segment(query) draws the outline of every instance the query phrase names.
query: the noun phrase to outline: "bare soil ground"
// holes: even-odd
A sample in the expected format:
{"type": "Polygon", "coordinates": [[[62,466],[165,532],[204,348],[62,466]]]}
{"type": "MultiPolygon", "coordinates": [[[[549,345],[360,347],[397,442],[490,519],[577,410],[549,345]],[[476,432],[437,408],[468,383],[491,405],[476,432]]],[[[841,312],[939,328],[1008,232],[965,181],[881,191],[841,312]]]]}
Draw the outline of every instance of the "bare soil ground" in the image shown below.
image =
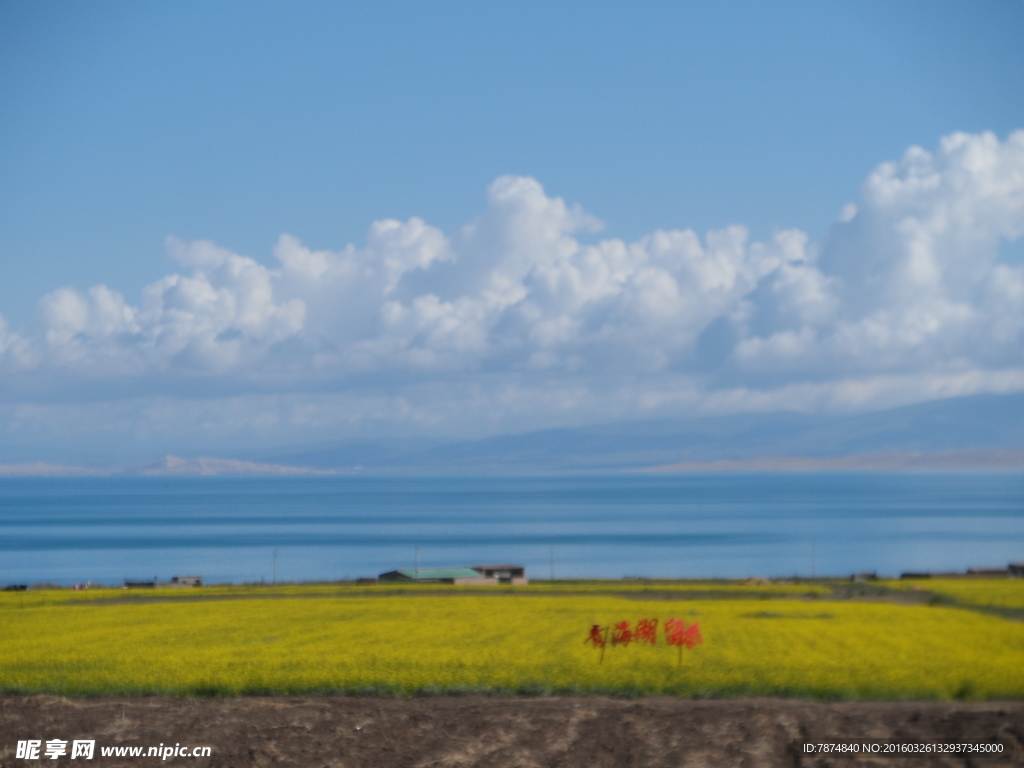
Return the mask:
{"type": "Polygon", "coordinates": [[[411,699],[268,697],[210,699],[138,698],[69,699],[50,696],[0,696],[0,768],[35,765],[102,766],[184,765],[205,767],[294,766],[313,768],[469,767],[652,768],[683,766],[900,766],[999,766],[1024,764],[1024,702],[966,703],[889,702],[825,703],[769,699],[699,701],[670,699],[440,697],[411,699]],[[889,739],[949,742],[1001,740],[1015,749],[1016,758],[867,758],[807,757],[794,744],[803,739],[818,741],[889,739]],[[15,757],[18,739],[96,739],[96,757],[90,762],[69,759],[31,761],[15,757]],[[100,748],[162,745],[210,746],[213,755],[199,758],[101,757],[100,748]]]}

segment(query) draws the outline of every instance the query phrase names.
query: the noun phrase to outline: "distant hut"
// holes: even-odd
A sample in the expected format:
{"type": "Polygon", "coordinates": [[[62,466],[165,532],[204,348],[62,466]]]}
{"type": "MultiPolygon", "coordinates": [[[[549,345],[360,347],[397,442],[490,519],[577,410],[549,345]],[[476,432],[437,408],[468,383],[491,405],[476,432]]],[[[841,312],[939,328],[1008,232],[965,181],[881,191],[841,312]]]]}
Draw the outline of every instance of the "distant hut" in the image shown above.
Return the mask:
{"type": "Polygon", "coordinates": [[[1010,572],[1009,569],[990,568],[970,568],[966,571],[969,576],[990,577],[1009,576],[1010,572]]]}
{"type": "Polygon", "coordinates": [[[403,569],[380,574],[379,582],[420,583],[428,583],[462,585],[493,585],[498,583],[497,578],[490,578],[483,576],[476,570],[469,568],[451,568],[447,569],[403,569]]]}
{"type": "Polygon", "coordinates": [[[528,580],[525,574],[525,567],[505,564],[497,564],[495,565],[481,565],[471,566],[471,569],[475,571],[484,577],[497,579],[498,584],[524,585],[528,584],[528,580]]]}
{"type": "Polygon", "coordinates": [[[153,580],[125,579],[125,588],[155,588],[157,585],[157,581],[155,577],[153,580]]]}
{"type": "Polygon", "coordinates": [[[178,587],[195,587],[202,586],[202,577],[198,576],[173,576],[169,582],[159,582],[156,577],[152,580],[125,579],[125,588],[155,588],[178,587]]]}

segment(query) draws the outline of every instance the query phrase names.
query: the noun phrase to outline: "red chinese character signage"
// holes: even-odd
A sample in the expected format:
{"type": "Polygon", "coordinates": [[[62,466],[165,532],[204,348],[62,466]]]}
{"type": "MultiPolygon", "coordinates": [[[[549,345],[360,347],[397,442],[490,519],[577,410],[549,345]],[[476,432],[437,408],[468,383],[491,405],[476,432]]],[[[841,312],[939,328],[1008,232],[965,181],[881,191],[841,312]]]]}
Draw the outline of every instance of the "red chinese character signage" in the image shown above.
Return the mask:
{"type": "Polygon", "coordinates": [[[638,621],[634,639],[639,643],[648,643],[651,645],[656,645],[658,619],[643,619],[638,621]]]}
{"type": "Polygon", "coordinates": [[[601,652],[600,655],[599,663],[603,663],[605,649],[608,632],[608,627],[602,627],[595,623],[591,628],[589,636],[584,640],[584,644],[588,643],[592,643],[594,648],[599,648],[601,652]]]}
{"type": "Polygon", "coordinates": [[[623,621],[613,626],[612,637],[612,645],[628,645],[633,639],[634,634],[628,621],[623,621]]]}
{"type": "MultiPolygon", "coordinates": [[[[610,636],[611,646],[627,646],[631,643],[657,645],[657,636],[658,618],[648,618],[637,621],[634,628],[629,621],[621,621],[609,627],[596,624],[592,625],[589,636],[584,640],[584,644],[590,643],[594,648],[600,650],[599,663],[603,663],[605,650],[610,636]]],[[[682,619],[670,618],[663,623],[666,646],[678,648],[678,662],[681,666],[683,648],[691,649],[704,642],[697,622],[689,626],[682,619]]]]}
{"type": "Polygon", "coordinates": [[[698,644],[704,643],[700,632],[698,622],[688,627],[682,619],[672,618],[663,623],[667,644],[678,648],[680,666],[682,659],[682,647],[692,649],[698,644]]]}

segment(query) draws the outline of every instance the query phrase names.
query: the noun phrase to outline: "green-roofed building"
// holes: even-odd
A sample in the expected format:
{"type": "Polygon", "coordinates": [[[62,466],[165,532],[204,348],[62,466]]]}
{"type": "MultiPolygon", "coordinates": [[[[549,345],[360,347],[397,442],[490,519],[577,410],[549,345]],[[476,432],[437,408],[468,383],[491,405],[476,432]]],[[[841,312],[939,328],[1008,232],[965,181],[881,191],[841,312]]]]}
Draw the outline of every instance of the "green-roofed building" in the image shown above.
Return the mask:
{"type": "Polygon", "coordinates": [[[386,582],[431,583],[462,585],[490,585],[499,583],[497,578],[484,576],[479,572],[470,568],[449,568],[447,569],[402,569],[380,574],[379,581],[386,582]]]}

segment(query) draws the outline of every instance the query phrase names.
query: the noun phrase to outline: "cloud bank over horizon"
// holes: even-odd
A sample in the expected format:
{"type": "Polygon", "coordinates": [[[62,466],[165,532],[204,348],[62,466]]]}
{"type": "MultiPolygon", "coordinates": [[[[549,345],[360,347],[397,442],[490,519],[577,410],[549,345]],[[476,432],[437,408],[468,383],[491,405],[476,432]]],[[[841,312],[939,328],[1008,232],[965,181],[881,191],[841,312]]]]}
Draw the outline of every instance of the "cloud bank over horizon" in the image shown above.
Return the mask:
{"type": "Polygon", "coordinates": [[[820,244],[798,229],[778,230],[764,242],[752,241],[745,226],[735,225],[700,235],[692,230],[657,230],[633,242],[600,237],[601,221],[579,206],[548,195],[536,178],[502,175],[487,188],[487,207],[479,218],[447,234],[420,219],[375,221],[363,245],[314,251],[291,233],[279,236],[271,268],[212,242],[167,240],[168,254],[180,267],[129,300],[100,283],[84,291],[64,286],[42,297],[36,322],[15,330],[0,317],[0,371],[6,383],[0,404],[0,422],[9,434],[80,434],[97,425],[135,435],[264,435],[280,441],[405,431],[470,437],[509,431],[631,418],[788,410],[819,412],[870,410],[959,395],[1024,391],[1024,265],[1019,242],[1024,232],[1024,135],[1023,129],[1001,141],[993,134],[951,133],[934,152],[911,146],[900,160],[877,166],[820,244]]]}

